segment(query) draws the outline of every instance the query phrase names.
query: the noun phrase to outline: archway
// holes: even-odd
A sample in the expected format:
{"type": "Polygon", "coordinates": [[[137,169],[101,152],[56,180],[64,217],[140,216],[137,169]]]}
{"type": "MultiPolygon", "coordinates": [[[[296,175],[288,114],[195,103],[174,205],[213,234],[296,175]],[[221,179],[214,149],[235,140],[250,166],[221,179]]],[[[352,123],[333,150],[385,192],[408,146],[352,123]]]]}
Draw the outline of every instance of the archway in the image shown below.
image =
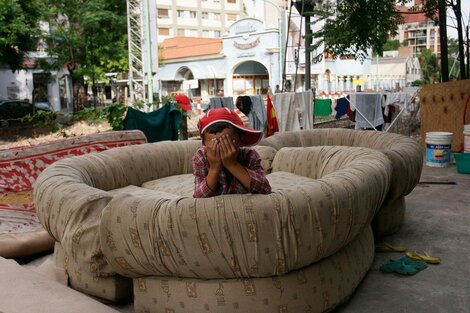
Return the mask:
{"type": "Polygon", "coordinates": [[[243,95],[247,95],[266,94],[269,89],[269,73],[266,67],[262,64],[258,62],[254,61],[246,61],[236,66],[233,72],[233,80],[232,84],[234,96],[243,95]]]}

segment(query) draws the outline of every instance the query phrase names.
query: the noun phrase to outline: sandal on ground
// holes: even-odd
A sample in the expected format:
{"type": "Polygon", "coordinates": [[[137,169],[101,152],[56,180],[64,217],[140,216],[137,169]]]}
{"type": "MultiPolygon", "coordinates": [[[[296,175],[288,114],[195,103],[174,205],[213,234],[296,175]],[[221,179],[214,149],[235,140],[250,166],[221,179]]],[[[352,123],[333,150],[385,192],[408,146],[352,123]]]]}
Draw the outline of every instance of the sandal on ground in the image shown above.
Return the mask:
{"type": "Polygon", "coordinates": [[[425,263],[435,264],[439,264],[441,261],[442,260],[438,257],[431,256],[426,252],[407,251],[406,254],[407,257],[413,260],[427,262],[425,263]]]}
{"type": "Polygon", "coordinates": [[[378,243],[375,247],[375,251],[378,252],[405,252],[406,250],[406,248],[401,246],[394,246],[385,242],[380,242],[382,243],[378,243]]]}
{"type": "Polygon", "coordinates": [[[409,276],[414,275],[420,271],[428,267],[426,263],[421,261],[414,261],[408,257],[404,257],[397,260],[390,260],[388,263],[384,264],[380,267],[380,271],[387,273],[396,273],[409,276]]]}

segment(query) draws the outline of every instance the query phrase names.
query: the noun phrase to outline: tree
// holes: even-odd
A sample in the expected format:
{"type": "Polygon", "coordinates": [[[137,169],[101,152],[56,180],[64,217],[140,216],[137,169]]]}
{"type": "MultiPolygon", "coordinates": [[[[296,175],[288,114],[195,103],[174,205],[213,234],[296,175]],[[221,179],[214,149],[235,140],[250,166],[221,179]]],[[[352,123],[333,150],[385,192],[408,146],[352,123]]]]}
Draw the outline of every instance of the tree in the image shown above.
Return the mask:
{"type": "Polygon", "coordinates": [[[459,60],[461,60],[460,65],[460,79],[465,79],[469,77],[470,73],[466,73],[465,65],[464,58],[465,60],[464,47],[465,45],[463,35],[463,24],[461,6],[461,0],[425,0],[423,3],[423,8],[426,13],[426,15],[438,22],[440,26],[441,46],[441,64],[443,68],[448,62],[447,41],[446,28],[446,8],[448,7],[452,9],[455,15],[456,19],[458,39],[459,60]]]}
{"type": "Polygon", "coordinates": [[[60,68],[65,65],[71,74],[74,85],[75,100],[79,99],[78,94],[80,87],[87,83],[94,84],[95,80],[104,79],[105,72],[119,72],[127,70],[127,35],[126,2],[119,0],[46,0],[48,10],[47,14],[51,30],[47,39],[49,55],[53,56],[47,65],[52,68],[60,68]]]}
{"type": "Polygon", "coordinates": [[[427,49],[423,49],[418,57],[423,75],[423,79],[428,83],[435,83],[439,78],[440,69],[439,62],[437,57],[431,50],[427,49]]]}
{"type": "Polygon", "coordinates": [[[383,47],[383,51],[394,51],[399,49],[400,45],[400,44],[399,40],[390,40],[386,42],[383,47]]]}
{"type": "Polygon", "coordinates": [[[381,55],[385,44],[390,36],[395,36],[397,33],[398,26],[402,21],[402,17],[396,10],[395,1],[389,0],[340,0],[342,1],[330,2],[315,9],[311,14],[318,18],[313,22],[325,22],[321,30],[313,34],[314,42],[311,49],[315,50],[323,44],[325,50],[335,55],[343,55],[355,53],[356,57],[363,61],[367,57],[369,48],[371,48],[381,55]]]}
{"type": "Polygon", "coordinates": [[[0,0],[0,64],[6,64],[14,71],[20,68],[23,61],[27,53],[31,51],[35,51],[40,37],[39,23],[41,16],[41,8],[40,1],[36,0],[0,0]]]}
{"type": "MultiPolygon", "coordinates": [[[[307,12],[303,15],[312,15],[316,18],[314,22],[325,23],[319,31],[312,35],[314,41],[309,50],[314,51],[323,45],[325,51],[335,55],[349,55],[354,52],[357,58],[363,60],[367,57],[369,48],[381,55],[388,38],[396,35],[398,26],[402,21],[401,12],[396,8],[397,3],[403,5],[412,1],[408,0],[337,0],[333,1],[326,1],[326,4],[318,5],[311,12],[307,12]]],[[[446,26],[446,8],[449,7],[453,10],[457,20],[459,59],[464,60],[464,46],[461,7],[461,0],[422,0],[422,5],[410,8],[408,14],[425,14],[440,24],[441,50],[441,66],[443,81],[448,80],[448,60],[446,26]]],[[[464,62],[460,62],[460,79],[467,79],[470,73],[466,73],[464,62]]],[[[314,59],[318,62],[324,54],[319,53],[314,59]]],[[[309,0],[305,3],[316,3],[319,1],[309,0]]]]}

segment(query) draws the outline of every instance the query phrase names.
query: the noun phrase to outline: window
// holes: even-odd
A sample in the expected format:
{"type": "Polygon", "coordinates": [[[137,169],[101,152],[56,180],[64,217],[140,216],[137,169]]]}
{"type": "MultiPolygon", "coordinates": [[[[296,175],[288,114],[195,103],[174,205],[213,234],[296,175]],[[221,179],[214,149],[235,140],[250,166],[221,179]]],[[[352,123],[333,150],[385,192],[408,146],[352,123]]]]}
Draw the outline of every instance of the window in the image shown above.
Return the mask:
{"type": "Polygon", "coordinates": [[[227,21],[236,21],[237,19],[237,15],[235,14],[227,14],[227,21]]]}
{"type": "Polygon", "coordinates": [[[216,37],[216,38],[221,36],[221,32],[219,31],[214,31],[214,37],[216,37]]]}
{"type": "Polygon", "coordinates": [[[195,11],[189,11],[189,17],[194,19],[195,18],[197,17],[197,12],[195,11]]]}
{"type": "Polygon", "coordinates": [[[201,12],[201,18],[204,19],[208,19],[209,17],[209,16],[208,12],[201,12]]]}
{"type": "Polygon", "coordinates": [[[157,12],[157,16],[160,18],[167,18],[169,17],[168,13],[168,9],[163,9],[159,8],[157,12]]]}
{"type": "Polygon", "coordinates": [[[177,35],[180,36],[185,36],[185,30],[183,29],[178,29],[177,31],[177,35]]]}
{"type": "Polygon", "coordinates": [[[177,10],[177,17],[184,17],[185,13],[185,11],[183,10],[177,10]]]}
{"type": "Polygon", "coordinates": [[[162,36],[168,36],[170,35],[170,31],[169,28],[158,28],[158,34],[162,36]]]}
{"type": "Polygon", "coordinates": [[[213,13],[213,20],[218,21],[220,21],[220,13],[213,13]]]}
{"type": "Polygon", "coordinates": [[[198,31],[195,29],[189,29],[188,32],[188,36],[195,37],[199,36],[198,35],[198,31]]]}
{"type": "Polygon", "coordinates": [[[227,0],[227,3],[230,3],[235,4],[236,2],[236,0],[227,0]]]}
{"type": "Polygon", "coordinates": [[[209,38],[211,37],[211,31],[207,30],[203,30],[202,35],[202,37],[209,38]]]}

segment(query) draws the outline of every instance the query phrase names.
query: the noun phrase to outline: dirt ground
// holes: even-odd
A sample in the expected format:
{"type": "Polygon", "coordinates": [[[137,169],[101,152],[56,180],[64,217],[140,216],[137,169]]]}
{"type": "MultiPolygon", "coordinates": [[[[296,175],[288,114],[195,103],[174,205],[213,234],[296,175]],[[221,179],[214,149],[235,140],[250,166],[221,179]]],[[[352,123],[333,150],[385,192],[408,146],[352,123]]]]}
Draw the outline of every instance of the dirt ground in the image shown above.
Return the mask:
{"type": "Polygon", "coordinates": [[[47,128],[37,128],[30,126],[24,126],[5,128],[0,128],[0,150],[7,149],[19,146],[26,146],[35,145],[44,142],[84,135],[111,130],[111,128],[109,124],[105,122],[100,124],[90,124],[80,121],[64,128],[57,132],[52,132],[47,128]]]}

